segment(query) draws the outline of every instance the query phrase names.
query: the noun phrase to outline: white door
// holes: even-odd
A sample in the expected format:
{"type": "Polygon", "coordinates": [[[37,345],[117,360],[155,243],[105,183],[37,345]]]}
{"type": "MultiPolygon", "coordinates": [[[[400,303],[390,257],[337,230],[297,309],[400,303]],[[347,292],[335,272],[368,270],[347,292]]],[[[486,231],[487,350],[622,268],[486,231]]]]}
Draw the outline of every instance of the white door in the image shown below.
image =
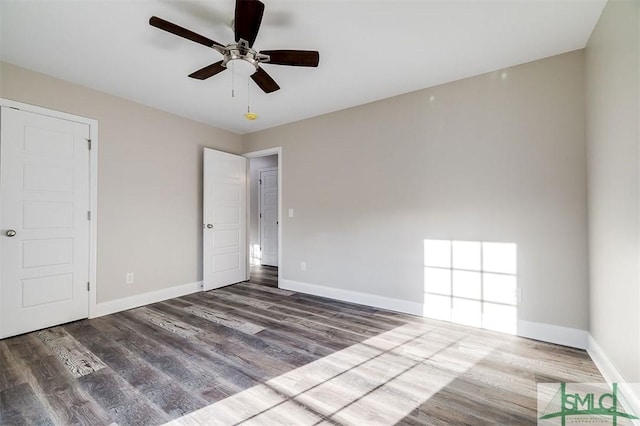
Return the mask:
{"type": "Polygon", "coordinates": [[[247,280],[246,243],[247,165],[246,158],[205,148],[204,153],[203,212],[203,281],[205,291],[247,280]]]}
{"type": "Polygon", "coordinates": [[[89,271],[89,149],[88,142],[90,129],[88,125],[8,108],[1,107],[0,123],[0,338],[6,337],[88,317],[89,295],[88,291],[89,271]]]}
{"type": "Polygon", "coordinates": [[[275,170],[266,170],[260,172],[260,236],[261,252],[262,256],[261,261],[261,265],[278,266],[278,172],[276,168],[275,170]]]}

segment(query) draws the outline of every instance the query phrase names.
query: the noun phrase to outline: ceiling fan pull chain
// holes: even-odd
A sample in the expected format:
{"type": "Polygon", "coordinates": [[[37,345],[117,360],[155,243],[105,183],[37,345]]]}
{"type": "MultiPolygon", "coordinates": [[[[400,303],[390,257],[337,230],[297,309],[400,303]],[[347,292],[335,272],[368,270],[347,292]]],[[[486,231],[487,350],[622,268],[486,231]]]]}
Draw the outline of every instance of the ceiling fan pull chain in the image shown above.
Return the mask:
{"type": "Polygon", "coordinates": [[[258,115],[252,112],[251,113],[250,104],[250,87],[249,78],[247,78],[247,113],[245,114],[245,118],[250,121],[256,120],[258,115]]]}
{"type": "Polygon", "coordinates": [[[231,97],[234,98],[235,96],[235,74],[233,71],[233,65],[231,62],[229,65],[231,68],[232,82],[232,86],[231,97]]]}

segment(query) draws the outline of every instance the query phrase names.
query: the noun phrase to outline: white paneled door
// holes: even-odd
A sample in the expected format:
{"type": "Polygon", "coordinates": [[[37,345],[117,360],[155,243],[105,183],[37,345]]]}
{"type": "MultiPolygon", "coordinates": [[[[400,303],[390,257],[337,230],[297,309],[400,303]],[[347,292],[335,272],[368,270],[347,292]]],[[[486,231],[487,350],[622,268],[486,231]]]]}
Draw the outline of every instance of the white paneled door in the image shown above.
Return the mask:
{"type": "Polygon", "coordinates": [[[265,170],[260,172],[260,236],[261,252],[262,256],[261,261],[261,265],[278,266],[278,169],[273,170],[265,170]]]}
{"type": "Polygon", "coordinates": [[[247,279],[246,229],[247,179],[247,167],[246,158],[205,148],[204,153],[203,212],[203,285],[205,291],[243,281],[247,279]]]}
{"type": "Polygon", "coordinates": [[[89,185],[89,125],[9,108],[1,107],[0,120],[0,338],[19,334],[87,317],[89,306],[88,292],[90,228],[88,214],[90,202],[89,185]]]}

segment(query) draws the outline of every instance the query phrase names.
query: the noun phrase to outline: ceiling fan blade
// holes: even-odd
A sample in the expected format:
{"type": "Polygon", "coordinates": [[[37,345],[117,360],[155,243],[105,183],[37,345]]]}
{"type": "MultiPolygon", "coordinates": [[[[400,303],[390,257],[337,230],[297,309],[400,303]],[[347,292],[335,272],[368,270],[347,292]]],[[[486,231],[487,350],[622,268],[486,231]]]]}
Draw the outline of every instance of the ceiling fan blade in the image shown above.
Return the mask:
{"type": "Polygon", "coordinates": [[[222,60],[213,64],[207,66],[190,74],[189,77],[196,79],[203,80],[207,79],[227,69],[226,67],[222,66],[222,60]]]}
{"type": "Polygon", "coordinates": [[[319,62],[319,52],[315,51],[295,50],[266,50],[259,53],[271,56],[270,57],[270,61],[264,63],[270,64],[296,66],[313,67],[317,67],[319,62]]]}
{"type": "Polygon", "coordinates": [[[279,85],[270,77],[268,73],[261,68],[258,67],[256,72],[250,76],[256,84],[266,93],[270,93],[276,91],[280,89],[279,85]]]}
{"type": "Polygon", "coordinates": [[[258,0],[236,0],[235,15],[234,21],[235,41],[238,42],[241,38],[247,41],[250,47],[254,44],[256,38],[260,27],[264,11],[264,4],[258,0]]]}
{"type": "Polygon", "coordinates": [[[217,42],[187,29],[155,16],[152,16],[149,21],[150,25],[163,30],[187,39],[204,45],[208,47],[212,47],[215,45],[224,46],[217,42]]]}

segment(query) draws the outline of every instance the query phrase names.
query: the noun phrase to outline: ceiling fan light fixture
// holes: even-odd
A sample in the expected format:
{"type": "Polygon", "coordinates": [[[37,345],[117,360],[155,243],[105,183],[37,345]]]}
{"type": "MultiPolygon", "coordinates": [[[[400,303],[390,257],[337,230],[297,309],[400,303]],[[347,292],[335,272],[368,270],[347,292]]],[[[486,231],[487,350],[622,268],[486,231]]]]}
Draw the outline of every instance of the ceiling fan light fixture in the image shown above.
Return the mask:
{"type": "Polygon", "coordinates": [[[257,68],[254,64],[242,58],[235,58],[229,59],[226,63],[226,67],[230,70],[235,74],[239,76],[247,78],[256,72],[257,68]]]}

